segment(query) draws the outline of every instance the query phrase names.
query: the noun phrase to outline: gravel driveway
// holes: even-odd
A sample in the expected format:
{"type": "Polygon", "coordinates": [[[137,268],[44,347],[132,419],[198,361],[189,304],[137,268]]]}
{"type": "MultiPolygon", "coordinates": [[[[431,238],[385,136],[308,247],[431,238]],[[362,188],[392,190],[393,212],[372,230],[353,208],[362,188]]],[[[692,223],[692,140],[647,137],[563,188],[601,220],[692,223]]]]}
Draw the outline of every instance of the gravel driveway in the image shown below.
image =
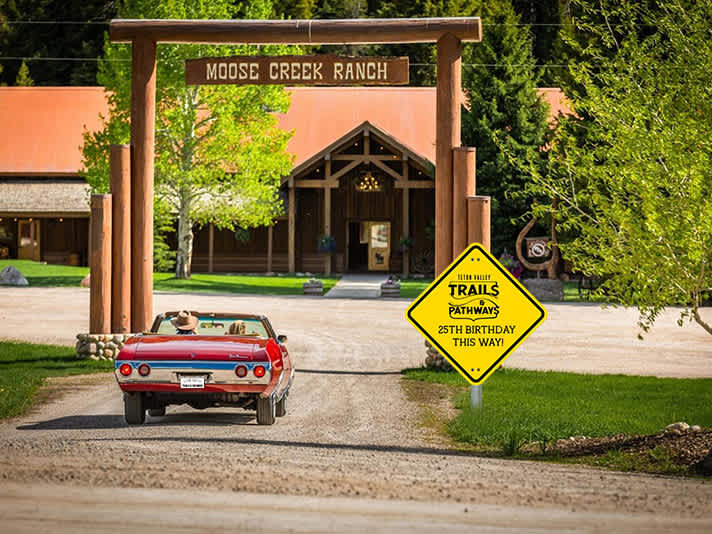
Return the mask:
{"type": "MultiPolygon", "coordinates": [[[[703,480],[616,473],[586,467],[471,457],[445,449],[418,422],[417,408],[405,399],[399,383],[399,369],[420,364],[425,356],[421,337],[402,318],[407,301],[357,301],[315,298],[156,294],[155,310],[186,308],[220,311],[239,310],[268,314],[279,333],[285,333],[298,370],[287,416],[269,427],[255,425],[252,413],[226,409],[211,409],[201,412],[179,407],[169,408],[166,418],[148,418],[146,426],[128,428],[123,422],[121,397],[111,375],[66,379],[77,389],[21,418],[0,424],[0,480],[10,484],[70,484],[79,488],[98,487],[204,489],[324,497],[358,497],[390,502],[411,500],[514,507],[554,510],[578,519],[568,525],[595,531],[614,513],[636,518],[638,528],[681,528],[704,531],[712,529],[712,484],[703,480]]],[[[623,310],[602,310],[595,305],[548,305],[549,319],[508,362],[515,366],[597,372],[621,372],[667,376],[712,376],[712,350],[707,335],[696,326],[675,327],[673,312],[663,315],[660,327],[642,342],[635,340],[635,313],[623,310]]],[[[0,337],[72,344],[75,333],[86,330],[89,293],[80,289],[0,289],[0,337]]],[[[13,497],[7,492],[0,492],[0,517],[13,497]]],[[[80,491],[67,507],[84,503],[80,491]]]]}

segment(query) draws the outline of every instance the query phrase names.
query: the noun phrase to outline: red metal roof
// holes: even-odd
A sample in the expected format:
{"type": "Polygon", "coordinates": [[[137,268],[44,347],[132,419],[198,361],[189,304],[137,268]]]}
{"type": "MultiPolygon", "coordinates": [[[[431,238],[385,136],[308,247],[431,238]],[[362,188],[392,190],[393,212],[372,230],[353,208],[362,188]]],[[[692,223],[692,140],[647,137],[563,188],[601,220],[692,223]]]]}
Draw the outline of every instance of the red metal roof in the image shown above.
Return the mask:
{"type": "Polygon", "coordinates": [[[289,151],[296,155],[295,167],[364,122],[368,121],[388,133],[431,162],[435,162],[435,88],[392,87],[388,88],[372,87],[337,88],[301,87],[289,89],[292,94],[292,102],[288,113],[280,117],[280,126],[285,129],[295,129],[295,134],[288,144],[289,151]]]}
{"type": "Polygon", "coordinates": [[[0,91],[0,175],[69,175],[76,176],[81,165],[84,127],[93,132],[102,126],[98,113],[106,114],[108,110],[103,87],[2,87],[0,91]]]}
{"type": "MultiPolygon", "coordinates": [[[[351,88],[299,87],[288,89],[293,94],[289,112],[279,117],[280,126],[285,129],[292,129],[296,132],[287,147],[295,155],[295,167],[367,120],[431,162],[435,162],[435,89],[411,87],[357,87],[351,88]]],[[[84,129],[94,131],[102,125],[98,115],[108,113],[103,87],[11,87],[0,89],[0,175],[76,175],[81,167],[81,148],[84,129]]],[[[556,116],[560,110],[565,110],[565,98],[559,89],[548,88],[540,90],[552,109],[552,115],[556,116]]]]}

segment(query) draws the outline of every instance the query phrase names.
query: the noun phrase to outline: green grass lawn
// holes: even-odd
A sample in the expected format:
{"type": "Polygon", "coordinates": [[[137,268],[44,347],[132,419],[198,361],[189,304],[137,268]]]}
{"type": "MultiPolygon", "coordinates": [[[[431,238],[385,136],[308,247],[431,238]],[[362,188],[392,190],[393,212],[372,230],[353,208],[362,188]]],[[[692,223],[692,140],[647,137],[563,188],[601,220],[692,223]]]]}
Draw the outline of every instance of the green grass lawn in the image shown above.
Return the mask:
{"type": "Polygon", "coordinates": [[[431,278],[416,279],[412,278],[400,280],[401,288],[401,297],[404,298],[415,299],[432,283],[433,279],[431,278]]]}
{"type": "Polygon", "coordinates": [[[29,282],[30,286],[51,287],[77,287],[81,281],[89,272],[88,267],[77,267],[62,265],[53,265],[27,260],[0,260],[0,271],[8,266],[13,266],[21,272],[29,282]]]}
{"type": "Polygon", "coordinates": [[[573,436],[599,437],[620,434],[654,434],[675,421],[684,421],[706,427],[712,426],[712,379],[680,379],[617,375],[590,375],[556,372],[545,372],[505,369],[495,372],[483,386],[483,408],[481,412],[472,411],[469,405],[469,386],[458,373],[429,371],[424,369],[410,369],[403,372],[406,379],[438,383],[453,386],[455,404],[459,411],[457,416],[446,424],[448,432],[456,441],[478,446],[500,449],[506,453],[516,453],[525,442],[548,442],[573,436]]]}
{"type": "MultiPolygon", "coordinates": [[[[302,294],[302,283],[309,279],[308,277],[218,274],[194,274],[190,280],[177,280],[172,273],[154,273],[154,289],[161,291],[266,294],[283,295],[295,295],[302,294]]],[[[53,265],[25,260],[0,260],[0,270],[9,265],[16,267],[27,279],[31,287],[77,287],[90,270],[86,267],[75,267],[60,265],[53,265]]],[[[338,282],[339,277],[317,277],[323,284],[325,293],[338,282]]]]}
{"type": "Polygon", "coordinates": [[[27,410],[32,404],[41,385],[47,377],[54,377],[113,371],[113,362],[88,360],[78,360],[74,349],[69,347],[0,341],[0,418],[15,416],[27,410]]]}
{"type": "MultiPolygon", "coordinates": [[[[162,291],[189,292],[247,293],[256,294],[287,295],[303,294],[302,285],[310,277],[243,275],[202,274],[193,274],[190,280],[180,280],[168,273],[154,273],[154,289],[162,291]]],[[[322,281],[324,294],[338,282],[339,277],[314,277],[322,281]]]]}

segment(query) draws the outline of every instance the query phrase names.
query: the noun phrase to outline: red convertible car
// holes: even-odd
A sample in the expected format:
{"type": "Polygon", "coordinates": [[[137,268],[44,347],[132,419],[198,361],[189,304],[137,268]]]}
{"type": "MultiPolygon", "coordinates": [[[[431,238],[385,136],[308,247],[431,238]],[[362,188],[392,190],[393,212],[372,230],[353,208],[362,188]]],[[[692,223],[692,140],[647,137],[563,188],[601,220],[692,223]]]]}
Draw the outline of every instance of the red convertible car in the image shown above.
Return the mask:
{"type": "Polygon", "coordinates": [[[287,399],[294,375],[294,368],[285,344],[286,336],[276,335],[268,319],[259,315],[189,312],[167,312],[157,316],[150,332],[129,338],[115,361],[115,373],[118,383],[124,394],[125,419],[130,426],[144,423],[147,409],[151,416],[165,416],[166,406],[174,404],[187,404],[196,409],[223,406],[238,407],[255,410],[258,424],[272,425],[277,417],[286,415],[287,399]]]}

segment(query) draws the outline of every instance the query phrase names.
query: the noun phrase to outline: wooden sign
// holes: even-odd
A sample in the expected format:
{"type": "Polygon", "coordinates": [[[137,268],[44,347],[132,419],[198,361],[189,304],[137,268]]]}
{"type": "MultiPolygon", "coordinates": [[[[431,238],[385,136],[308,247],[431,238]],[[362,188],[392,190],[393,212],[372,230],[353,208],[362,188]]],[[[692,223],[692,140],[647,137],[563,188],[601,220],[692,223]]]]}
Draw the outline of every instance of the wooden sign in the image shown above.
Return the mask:
{"type": "Polygon", "coordinates": [[[216,58],[186,59],[186,84],[191,85],[232,84],[321,85],[404,85],[409,82],[409,61],[407,57],[392,58],[372,57],[342,57],[331,55],[319,55],[315,56],[243,56],[216,58]]]}

